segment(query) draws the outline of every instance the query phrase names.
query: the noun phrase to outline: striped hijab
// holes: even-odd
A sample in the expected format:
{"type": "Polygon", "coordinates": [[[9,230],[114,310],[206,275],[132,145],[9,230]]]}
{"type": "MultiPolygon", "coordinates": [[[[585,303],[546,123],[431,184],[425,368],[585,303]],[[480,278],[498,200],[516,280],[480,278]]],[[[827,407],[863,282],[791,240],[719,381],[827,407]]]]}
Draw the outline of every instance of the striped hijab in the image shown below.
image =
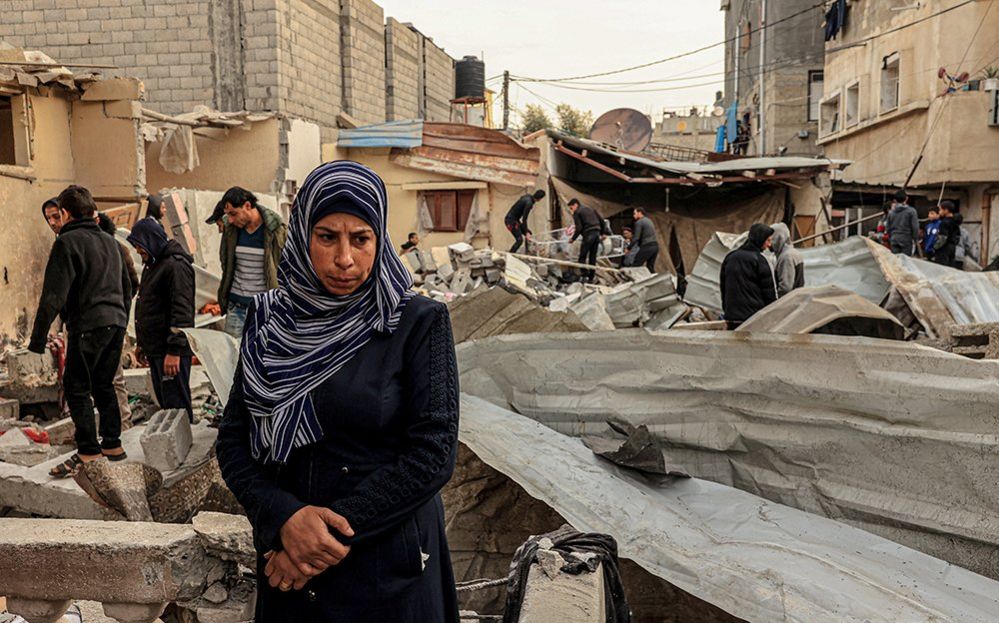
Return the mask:
{"type": "Polygon", "coordinates": [[[251,445],[254,458],[263,461],[285,463],[292,449],[314,443],[324,436],[310,394],[354,356],[377,331],[391,333],[398,325],[401,311],[411,296],[412,277],[395,252],[387,232],[387,201],[384,183],[372,170],[355,162],[339,161],[318,166],[306,179],[297,196],[290,219],[287,241],[279,265],[279,288],[255,296],[255,311],[247,321],[240,351],[244,375],[243,388],[252,423],[251,445]],[[377,234],[377,254],[371,276],[350,296],[334,296],[323,287],[311,263],[309,249],[313,219],[333,205],[353,204],[353,213],[363,213],[377,234]]]}

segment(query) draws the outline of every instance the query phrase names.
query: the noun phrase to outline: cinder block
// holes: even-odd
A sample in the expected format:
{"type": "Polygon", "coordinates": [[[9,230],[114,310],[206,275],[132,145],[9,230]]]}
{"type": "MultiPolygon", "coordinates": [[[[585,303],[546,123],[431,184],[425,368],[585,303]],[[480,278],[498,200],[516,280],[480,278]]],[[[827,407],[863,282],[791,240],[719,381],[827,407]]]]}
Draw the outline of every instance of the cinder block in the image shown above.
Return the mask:
{"type": "Polygon", "coordinates": [[[44,377],[55,374],[56,370],[53,364],[52,356],[48,353],[40,354],[33,353],[25,349],[10,351],[7,355],[8,374],[13,382],[22,381],[29,378],[44,377]]]}
{"type": "Polygon", "coordinates": [[[190,450],[193,440],[192,432],[187,412],[181,408],[157,411],[150,419],[140,438],[140,443],[143,449],[146,463],[162,472],[172,471],[182,463],[190,450]]]}
{"type": "Polygon", "coordinates": [[[19,420],[19,416],[20,412],[19,407],[19,401],[15,399],[0,397],[0,420],[19,420]]]}

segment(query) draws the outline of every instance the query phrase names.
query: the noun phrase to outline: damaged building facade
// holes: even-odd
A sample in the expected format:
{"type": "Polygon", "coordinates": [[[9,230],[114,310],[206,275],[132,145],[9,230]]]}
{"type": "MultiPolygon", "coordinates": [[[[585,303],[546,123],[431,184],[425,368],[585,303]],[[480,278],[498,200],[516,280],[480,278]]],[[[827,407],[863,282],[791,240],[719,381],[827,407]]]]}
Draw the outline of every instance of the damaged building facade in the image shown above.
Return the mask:
{"type": "Polygon", "coordinates": [[[847,5],[846,24],[826,46],[824,95],[820,105],[820,145],[828,157],[849,159],[853,164],[837,179],[834,201],[838,208],[851,210],[849,219],[876,214],[894,188],[907,187],[922,218],[941,197],[955,200],[964,218],[964,225],[981,251],[981,262],[986,265],[999,251],[999,108],[999,84],[984,78],[989,67],[995,70],[999,61],[993,59],[994,33],[999,31],[999,13],[989,2],[942,0],[900,11],[878,2],[855,2],[847,5]]]}
{"type": "Polygon", "coordinates": [[[110,75],[136,76],[147,85],[149,106],[166,114],[182,114],[204,104],[221,111],[273,111],[319,124],[329,139],[341,112],[364,124],[412,118],[449,122],[454,91],[454,60],[430,38],[412,26],[384,16],[384,10],[372,0],[340,0],[317,2],[306,0],[101,0],[52,3],[44,0],[25,0],[0,23],[0,39],[24,49],[43,49],[62,63],[91,63],[111,65],[110,75]]]}
{"type": "Polygon", "coordinates": [[[722,0],[721,9],[725,14],[725,107],[735,104],[739,121],[748,118],[750,140],[746,154],[756,156],[783,153],[790,155],[817,155],[818,103],[822,93],[824,44],[823,37],[823,14],[812,0],[722,0]]]}
{"type": "MultiPolygon", "coordinates": [[[[3,294],[0,309],[0,334],[6,344],[23,340],[30,329],[53,236],[41,215],[41,204],[75,182],[89,187],[102,210],[135,200],[145,189],[145,166],[142,151],[140,100],[144,92],[141,81],[126,78],[101,80],[90,74],[73,74],[61,67],[29,73],[17,65],[0,66],[0,200],[9,214],[9,224],[0,235],[0,263],[3,275],[3,294]],[[108,143],[122,148],[108,151],[108,143]]],[[[13,62],[26,60],[24,52],[0,49],[0,59],[13,62]]],[[[28,53],[29,59],[42,64],[52,60],[40,53],[28,53]]]]}

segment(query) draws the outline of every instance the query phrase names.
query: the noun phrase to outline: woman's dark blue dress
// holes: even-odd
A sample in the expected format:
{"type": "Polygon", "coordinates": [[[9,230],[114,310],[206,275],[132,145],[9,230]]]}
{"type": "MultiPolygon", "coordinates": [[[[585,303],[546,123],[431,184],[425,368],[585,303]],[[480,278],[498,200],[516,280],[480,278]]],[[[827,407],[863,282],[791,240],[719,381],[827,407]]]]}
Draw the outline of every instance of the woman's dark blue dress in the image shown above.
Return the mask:
{"type": "Polygon", "coordinates": [[[457,623],[458,617],[456,594],[445,533],[443,508],[439,492],[452,475],[456,456],[458,425],[458,379],[450,321],[445,305],[416,296],[404,308],[398,329],[391,335],[378,333],[339,371],[315,390],[312,397],[325,434],[321,442],[295,450],[282,467],[260,464],[250,456],[250,417],[242,397],[242,371],[238,371],[219,431],[217,453],[225,481],[246,510],[253,527],[259,574],[256,619],[257,623],[296,622],[337,623],[457,623]],[[309,581],[303,590],[282,592],[269,586],[264,575],[263,552],[281,549],[280,527],[304,505],[325,506],[346,517],[355,532],[349,555],[339,564],[309,581]]]}

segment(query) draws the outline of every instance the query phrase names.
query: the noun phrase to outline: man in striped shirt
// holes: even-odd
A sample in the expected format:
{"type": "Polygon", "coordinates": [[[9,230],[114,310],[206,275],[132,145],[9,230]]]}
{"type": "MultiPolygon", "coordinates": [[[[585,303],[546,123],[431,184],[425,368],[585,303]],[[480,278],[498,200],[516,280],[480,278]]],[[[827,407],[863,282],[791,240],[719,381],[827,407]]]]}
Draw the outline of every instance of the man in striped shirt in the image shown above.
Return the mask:
{"type": "MultiPolygon", "coordinates": [[[[256,197],[248,190],[238,187],[228,189],[220,203],[224,205],[224,215],[226,219],[220,251],[222,275],[218,296],[218,303],[227,313],[225,331],[240,339],[248,309],[254,295],[277,287],[277,269],[287,232],[286,226],[277,213],[259,205],[256,197]]],[[[209,218],[209,223],[216,221],[221,216],[215,213],[209,218]]]]}

